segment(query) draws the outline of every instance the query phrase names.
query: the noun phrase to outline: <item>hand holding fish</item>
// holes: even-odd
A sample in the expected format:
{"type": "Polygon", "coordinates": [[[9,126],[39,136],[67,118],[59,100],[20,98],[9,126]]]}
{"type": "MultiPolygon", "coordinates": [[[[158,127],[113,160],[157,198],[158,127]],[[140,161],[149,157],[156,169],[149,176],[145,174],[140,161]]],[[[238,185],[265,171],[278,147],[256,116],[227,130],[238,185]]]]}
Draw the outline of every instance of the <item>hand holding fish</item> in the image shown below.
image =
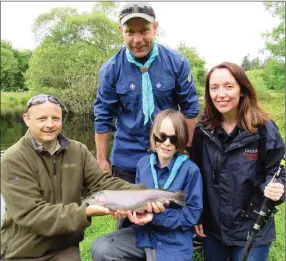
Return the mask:
{"type": "MultiPolygon", "coordinates": [[[[148,202],[146,211],[142,212],[143,211],[136,211],[130,212],[132,211],[127,211],[128,217],[131,222],[138,225],[144,225],[152,221],[153,217],[153,212],[155,213],[159,213],[164,211],[165,209],[164,205],[159,201],[155,201],[157,202],[148,202]]],[[[165,203],[168,205],[169,203],[168,199],[165,203]]]]}
{"type": "Polygon", "coordinates": [[[147,209],[146,211],[149,212],[159,213],[164,211],[165,209],[164,204],[165,206],[166,205],[167,206],[171,203],[167,200],[163,205],[160,201],[152,202],[148,202],[147,209]]]}
{"type": "Polygon", "coordinates": [[[152,221],[153,217],[153,213],[151,212],[137,213],[136,211],[130,212],[132,211],[127,211],[128,217],[131,222],[138,225],[142,225],[142,226],[152,221]]]}
{"type": "MultiPolygon", "coordinates": [[[[148,202],[146,211],[132,211],[134,212],[128,211],[117,211],[113,213],[113,217],[116,219],[124,218],[128,217],[131,222],[139,225],[143,225],[151,221],[153,217],[151,219],[151,215],[148,215],[148,213],[153,213],[151,212],[158,213],[163,212],[165,209],[164,205],[161,202],[157,201],[155,202],[148,202]],[[144,217],[148,216],[148,218],[144,219],[144,217]],[[139,222],[140,224],[136,223],[139,222]],[[143,222],[144,224],[141,223],[143,222]]],[[[166,201],[165,204],[168,205],[169,205],[169,201],[166,201]]]]}
{"type": "Polygon", "coordinates": [[[107,208],[101,206],[95,205],[89,205],[86,209],[86,215],[89,216],[102,216],[104,215],[113,214],[113,211],[112,211],[107,208]]]}

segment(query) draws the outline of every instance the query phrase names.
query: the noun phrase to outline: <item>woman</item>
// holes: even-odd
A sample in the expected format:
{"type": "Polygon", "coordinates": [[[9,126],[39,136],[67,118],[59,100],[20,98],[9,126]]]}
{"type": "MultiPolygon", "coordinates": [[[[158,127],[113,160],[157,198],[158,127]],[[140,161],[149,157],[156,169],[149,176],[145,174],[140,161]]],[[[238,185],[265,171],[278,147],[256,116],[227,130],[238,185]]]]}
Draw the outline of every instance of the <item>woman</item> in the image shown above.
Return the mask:
{"type": "MultiPolygon", "coordinates": [[[[260,209],[264,196],[273,200],[277,206],[283,199],[285,176],[275,182],[270,182],[273,175],[277,170],[284,153],[284,143],[274,122],[269,120],[265,112],[259,107],[254,89],[242,68],[233,63],[225,62],[212,68],[206,77],[205,96],[205,108],[195,129],[192,152],[194,162],[199,166],[203,177],[204,191],[204,210],[199,225],[195,226],[195,231],[199,236],[204,237],[204,257],[206,261],[239,260],[244,245],[257,217],[256,211],[260,209]]],[[[272,216],[268,223],[258,233],[250,252],[248,260],[266,261],[271,242],[275,239],[274,219],[272,216]]]]}

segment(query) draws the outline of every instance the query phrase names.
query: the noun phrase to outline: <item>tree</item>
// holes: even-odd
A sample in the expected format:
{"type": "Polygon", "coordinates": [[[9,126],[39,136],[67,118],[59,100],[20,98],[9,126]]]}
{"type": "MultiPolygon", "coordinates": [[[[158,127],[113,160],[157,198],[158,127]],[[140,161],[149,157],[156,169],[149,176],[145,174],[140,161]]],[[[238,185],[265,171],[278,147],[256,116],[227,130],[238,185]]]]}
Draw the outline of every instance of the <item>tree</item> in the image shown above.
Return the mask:
{"type": "Polygon", "coordinates": [[[177,49],[178,52],[182,55],[187,58],[187,59],[191,65],[191,71],[194,78],[195,84],[199,87],[200,87],[204,86],[206,71],[205,67],[205,63],[204,59],[200,58],[196,49],[195,48],[186,46],[184,43],[180,43],[179,47],[177,49]]]}
{"type": "Polygon", "coordinates": [[[260,57],[254,57],[252,60],[251,58],[250,65],[251,70],[256,69],[260,69],[262,66],[262,64],[259,58],[260,57]]]}
{"type": "Polygon", "coordinates": [[[264,33],[264,38],[266,39],[265,48],[270,54],[270,57],[267,59],[262,77],[264,81],[267,88],[270,89],[283,90],[285,83],[285,75],[284,71],[285,65],[285,2],[265,2],[264,5],[267,11],[271,13],[275,17],[279,18],[280,21],[278,25],[269,32],[264,33]]]}
{"type": "Polygon", "coordinates": [[[13,48],[11,43],[3,40],[1,40],[1,91],[16,91],[25,89],[24,82],[24,74],[28,67],[30,57],[32,52],[28,50],[19,51],[13,48]]]}
{"type": "Polygon", "coordinates": [[[47,13],[40,15],[36,20],[34,26],[34,33],[41,43],[36,49],[30,62],[30,67],[26,75],[26,79],[28,86],[35,89],[45,87],[53,88],[59,91],[61,98],[70,111],[76,113],[90,113],[95,98],[98,81],[98,74],[100,66],[122,46],[122,40],[115,21],[111,20],[108,16],[116,10],[117,4],[112,2],[96,3],[92,11],[88,13],[78,13],[75,9],[69,8],[56,8],[47,13]]]}
{"type": "Polygon", "coordinates": [[[273,17],[277,17],[280,21],[278,25],[275,27],[269,32],[264,33],[263,35],[266,40],[266,47],[264,48],[270,52],[271,56],[280,60],[284,60],[285,58],[285,2],[265,2],[264,4],[266,11],[268,11],[273,17]]]}
{"type": "Polygon", "coordinates": [[[246,71],[250,70],[251,66],[251,63],[249,58],[249,54],[245,55],[247,56],[244,56],[241,67],[246,71]]]}

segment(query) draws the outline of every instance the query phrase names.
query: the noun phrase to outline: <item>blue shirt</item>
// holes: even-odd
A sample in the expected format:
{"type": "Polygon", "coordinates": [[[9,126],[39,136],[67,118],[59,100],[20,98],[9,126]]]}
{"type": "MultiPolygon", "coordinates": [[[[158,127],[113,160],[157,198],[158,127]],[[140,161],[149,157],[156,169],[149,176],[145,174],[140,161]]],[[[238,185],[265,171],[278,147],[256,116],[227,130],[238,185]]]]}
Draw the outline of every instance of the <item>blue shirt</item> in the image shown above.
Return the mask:
{"type": "MultiPolygon", "coordinates": [[[[142,99],[141,72],[137,66],[127,61],[126,52],[125,46],[114,56],[101,66],[99,80],[99,87],[97,93],[97,97],[94,106],[94,113],[95,117],[94,126],[95,133],[104,133],[116,130],[111,155],[111,161],[113,165],[126,170],[135,172],[137,163],[140,158],[148,154],[147,149],[149,145],[149,130],[152,123],[150,121],[144,126],[144,117],[142,109],[142,99]]],[[[155,107],[152,116],[152,121],[160,110],[171,109],[180,110],[186,118],[194,118],[198,115],[199,109],[198,96],[194,84],[193,78],[190,73],[190,66],[187,60],[178,53],[159,44],[158,49],[159,54],[149,68],[149,73],[153,88],[154,104],[155,107]]]]}
{"type": "MultiPolygon", "coordinates": [[[[193,227],[198,221],[202,211],[202,181],[199,169],[195,163],[188,159],[187,159],[179,169],[175,178],[171,184],[168,190],[175,191],[184,190],[186,197],[186,205],[181,208],[166,208],[165,211],[158,214],[154,214],[153,220],[149,223],[143,226],[133,226],[136,232],[136,241],[138,247],[151,247],[156,249],[156,261],[172,261],[176,260],[183,261],[191,261],[193,252],[192,240],[193,236],[193,227]]],[[[155,188],[150,165],[150,155],[148,155],[139,160],[137,166],[136,179],[136,183],[144,184],[147,188],[155,188]]],[[[160,168],[157,162],[154,168],[158,170],[158,183],[160,188],[164,185],[174,164],[176,155],[168,166],[162,169],[160,168]]]]}

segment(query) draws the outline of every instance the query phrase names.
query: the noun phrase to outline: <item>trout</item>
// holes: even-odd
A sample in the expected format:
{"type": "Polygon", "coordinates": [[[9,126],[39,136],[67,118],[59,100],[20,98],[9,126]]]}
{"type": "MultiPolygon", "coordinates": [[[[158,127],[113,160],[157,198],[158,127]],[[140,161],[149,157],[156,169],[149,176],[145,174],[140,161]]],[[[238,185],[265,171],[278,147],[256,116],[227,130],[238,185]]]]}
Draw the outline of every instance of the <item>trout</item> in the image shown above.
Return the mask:
{"type": "Polygon", "coordinates": [[[167,201],[175,203],[176,205],[183,206],[185,205],[185,195],[183,191],[171,191],[160,189],[142,189],[138,190],[105,190],[98,192],[94,193],[84,200],[90,205],[97,205],[105,207],[113,211],[122,210],[120,211],[125,211],[129,210],[134,211],[142,211],[147,209],[147,203],[159,201],[163,204],[167,201]]]}

